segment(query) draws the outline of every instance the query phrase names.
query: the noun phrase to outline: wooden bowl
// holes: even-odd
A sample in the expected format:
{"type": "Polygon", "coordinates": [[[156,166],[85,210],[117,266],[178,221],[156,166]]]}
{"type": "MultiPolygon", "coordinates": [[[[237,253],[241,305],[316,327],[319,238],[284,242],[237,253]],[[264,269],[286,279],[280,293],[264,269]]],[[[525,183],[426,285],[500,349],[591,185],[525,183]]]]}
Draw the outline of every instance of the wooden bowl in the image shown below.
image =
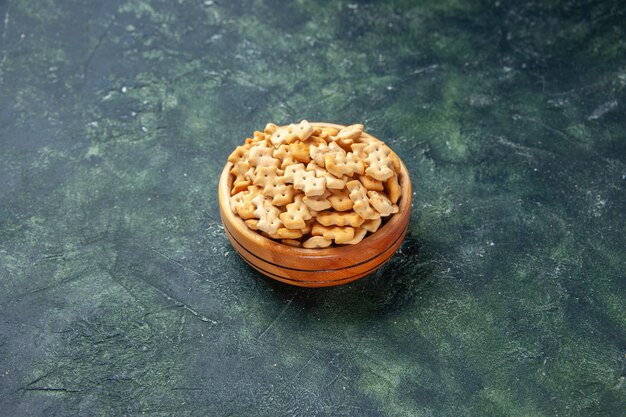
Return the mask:
{"type": "MultiPolygon", "coordinates": [[[[232,179],[230,172],[233,165],[229,161],[224,168],[220,178],[218,192],[221,217],[225,231],[232,245],[239,255],[251,266],[261,273],[271,278],[288,284],[305,287],[324,287],[344,284],[365,276],[373,272],[384,264],[394,253],[403,241],[410,220],[411,200],[411,185],[408,171],[402,162],[399,177],[402,195],[398,202],[399,212],[391,216],[385,224],[377,231],[356,244],[320,249],[295,248],[269,239],[248,228],[242,219],[237,216],[231,211],[229,202],[232,179]]],[[[314,126],[342,128],[344,126],[328,123],[310,123],[314,126]]]]}

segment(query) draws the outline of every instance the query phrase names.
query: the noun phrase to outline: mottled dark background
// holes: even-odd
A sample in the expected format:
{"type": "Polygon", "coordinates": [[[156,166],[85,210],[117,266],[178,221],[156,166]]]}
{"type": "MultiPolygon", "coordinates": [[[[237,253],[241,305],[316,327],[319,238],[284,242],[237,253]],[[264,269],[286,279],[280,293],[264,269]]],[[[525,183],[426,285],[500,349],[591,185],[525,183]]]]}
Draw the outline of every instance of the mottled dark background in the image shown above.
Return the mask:
{"type": "Polygon", "coordinates": [[[623,416],[626,405],[626,5],[621,1],[406,1],[0,0],[0,414],[8,416],[135,415],[162,416],[623,416]],[[220,223],[216,198],[217,177],[230,150],[267,122],[285,123],[302,120],[362,123],[399,153],[411,172],[415,196],[408,238],[390,263],[376,273],[346,286],[320,290],[299,289],[271,282],[247,267],[230,248],[220,223]]]}

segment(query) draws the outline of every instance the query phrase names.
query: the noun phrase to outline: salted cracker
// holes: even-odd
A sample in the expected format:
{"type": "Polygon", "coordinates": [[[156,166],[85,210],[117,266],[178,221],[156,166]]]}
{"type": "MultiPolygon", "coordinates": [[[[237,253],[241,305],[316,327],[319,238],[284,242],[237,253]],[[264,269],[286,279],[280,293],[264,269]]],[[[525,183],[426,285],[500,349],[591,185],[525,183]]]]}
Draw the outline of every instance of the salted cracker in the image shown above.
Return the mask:
{"type": "Polygon", "coordinates": [[[333,243],[332,239],[327,239],[322,236],[313,236],[308,239],[302,243],[302,247],[309,249],[324,248],[328,247],[333,243]]]}
{"type": "Polygon", "coordinates": [[[386,217],[399,211],[398,205],[391,203],[390,199],[384,194],[377,191],[368,191],[367,193],[369,200],[370,205],[382,216],[386,217]]]}
{"type": "Polygon", "coordinates": [[[374,209],[370,206],[366,191],[367,191],[363,186],[358,180],[354,180],[347,183],[346,186],[350,192],[349,195],[350,198],[353,202],[353,210],[357,213],[363,218],[367,220],[376,218],[380,216],[374,209]]]}
{"type": "Polygon", "coordinates": [[[297,124],[291,124],[287,126],[280,127],[273,132],[270,139],[271,143],[275,146],[285,143],[288,144],[295,142],[296,140],[305,141],[313,133],[313,129],[307,120],[303,120],[297,124]]]}
{"type": "Polygon", "coordinates": [[[303,196],[299,194],[295,196],[294,201],[286,206],[286,211],[280,214],[279,217],[281,221],[287,228],[297,230],[304,229],[306,225],[305,221],[311,219],[313,215],[307,205],[303,201],[303,196]]]}
{"type": "Polygon", "coordinates": [[[342,226],[359,227],[365,220],[360,215],[355,212],[345,212],[341,213],[326,211],[324,212],[320,212],[316,217],[317,222],[324,226],[342,226]]]}

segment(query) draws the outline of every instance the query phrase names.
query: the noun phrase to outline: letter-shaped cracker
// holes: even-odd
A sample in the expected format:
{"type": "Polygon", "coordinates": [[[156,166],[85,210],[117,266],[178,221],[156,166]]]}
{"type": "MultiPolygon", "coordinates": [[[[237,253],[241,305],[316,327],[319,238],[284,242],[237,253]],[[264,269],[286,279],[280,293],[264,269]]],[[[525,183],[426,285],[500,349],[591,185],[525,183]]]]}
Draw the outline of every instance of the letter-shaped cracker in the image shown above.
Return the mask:
{"type": "Polygon", "coordinates": [[[301,231],[299,230],[295,230],[286,228],[282,227],[284,228],[279,228],[275,234],[274,234],[270,236],[274,239],[298,239],[302,237],[303,235],[301,231]]]}
{"type": "Polygon", "coordinates": [[[399,172],[399,161],[396,155],[382,142],[374,142],[366,147],[364,150],[367,155],[366,160],[368,167],[364,172],[369,176],[380,181],[384,181],[393,176],[394,172],[399,172]]]}
{"type": "Polygon", "coordinates": [[[246,189],[251,184],[250,179],[253,174],[254,170],[248,162],[241,160],[236,162],[230,173],[236,177],[233,180],[233,186],[231,191],[231,195],[235,194],[246,189]]]}
{"type": "Polygon", "coordinates": [[[364,173],[364,165],[363,161],[359,159],[351,152],[345,153],[345,151],[342,153],[331,153],[324,155],[324,159],[326,170],[336,177],[341,178],[345,175],[352,177],[355,173],[361,175],[364,173]]]}
{"type": "Polygon", "coordinates": [[[322,236],[326,239],[330,240],[334,240],[336,244],[344,244],[348,242],[354,238],[354,234],[355,230],[353,227],[343,227],[337,226],[327,227],[317,223],[313,225],[311,233],[314,236],[322,236]]]}
{"type": "Polygon", "coordinates": [[[310,171],[306,171],[303,164],[298,164],[287,167],[284,174],[285,180],[288,183],[293,183],[295,189],[304,191],[305,195],[310,196],[318,196],[324,194],[326,186],[326,178],[317,178],[314,173],[310,171]]]}
{"type": "Polygon", "coordinates": [[[272,135],[278,128],[278,126],[276,124],[272,123],[268,123],[265,128],[263,132],[267,135],[272,135]]]}
{"type": "Polygon", "coordinates": [[[239,161],[244,161],[248,158],[249,150],[249,146],[237,146],[233,152],[229,155],[228,160],[230,162],[234,164],[235,164],[239,161]]]}
{"type": "Polygon", "coordinates": [[[264,167],[274,166],[278,167],[280,165],[280,161],[273,156],[274,149],[269,147],[265,146],[265,143],[254,145],[250,150],[248,159],[251,165],[255,167],[264,167]]]}
{"type": "Polygon", "coordinates": [[[317,221],[324,226],[342,226],[359,227],[365,220],[355,212],[349,212],[341,213],[331,212],[325,211],[327,212],[320,212],[316,217],[317,221]]]}
{"type": "Polygon", "coordinates": [[[281,242],[282,243],[289,246],[296,247],[301,247],[302,245],[302,244],[299,240],[293,239],[282,239],[281,242]]]}
{"type": "Polygon", "coordinates": [[[303,196],[299,194],[294,197],[294,202],[286,206],[287,211],[279,215],[279,217],[282,222],[287,228],[299,230],[305,228],[306,226],[305,220],[310,220],[313,216],[308,207],[302,200],[303,196]]]}
{"type": "Polygon", "coordinates": [[[305,143],[297,142],[296,143],[292,143],[287,146],[289,146],[289,150],[293,159],[298,162],[305,163],[310,163],[310,157],[309,153],[310,149],[310,145],[305,143]]]}
{"type": "Polygon", "coordinates": [[[370,205],[367,195],[366,190],[358,180],[354,180],[347,183],[346,186],[350,192],[349,196],[353,203],[353,210],[357,213],[363,218],[367,220],[376,218],[380,216],[370,205]]]}
{"type": "Polygon", "coordinates": [[[332,240],[326,239],[322,236],[314,236],[303,242],[302,246],[305,248],[311,249],[320,248],[325,248],[331,245],[332,244],[332,240]]]}
{"type": "Polygon", "coordinates": [[[255,214],[254,213],[256,209],[255,205],[252,202],[253,198],[260,194],[260,189],[254,186],[249,186],[247,191],[242,191],[232,197],[231,198],[231,210],[241,218],[245,220],[255,218],[255,214]]]}
{"type": "Polygon", "coordinates": [[[333,206],[327,198],[332,194],[326,190],[323,195],[317,196],[305,196],[302,201],[312,210],[317,212],[325,210],[333,206]]]}
{"type": "MultiPolygon", "coordinates": [[[[307,166],[305,170],[315,172],[316,177],[320,178],[322,177],[326,178],[326,187],[330,190],[340,190],[344,188],[346,183],[346,179],[338,178],[336,177],[320,167],[312,160],[307,166]]],[[[347,178],[346,176],[342,178],[347,178]]]]}
{"type": "Polygon", "coordinates": [[[258,230],[262,231],[270,235],[275,234],[282,224],[279,218],[280,210],[271,204],[271,200],[261,194],[260,194],[252,199],[252,203],[256,208],[254,212],[255,217],[259,219],[257,226],[258,230]]]}
{"type": "Polygon", "coordinates": [[[353,202],[350,198],[348,189],[343,189],[341,190],[332,190],[331,193],[332,194],[328,199],[331,204],[333,209],[340,212],[345,211],[351,210],[353,207],[353,202]]]}
{"type": "Polygon", "coordinates": [[[275,166],[259,168],[254,181],[254,185],[263,187],[263,194],[267,197],[272,197],[272,205],[277,206],[282,206],[293,201],[294,191],[291,185],[286,184],[284,177],[277,174],[278,170],[275,166]]]}
{"type": "Polygon", "coordinates": [[[377,231],[381,225],[382,221],[380,217],[375,219],[367,220],[361,225],[361,228],[366,230],[369,232],[373,233],[377,231]]]}
{"type": "Polygon", "coordinates": [[[296,140],[305,141],[313,133],[313,129],[310,124],[306,120],[302,120],[298,125],[292,124],[291,125],[279,128],[273,133],[270,140],[273,145],[277,146],[284,143],[289,144],[295,142],[296,140]]]}
{"type": "Polygon", "coordinates": [[[283,144],[276,149],[273,153],[274,158],[279,159],[280,167],[283,169],[290,165],[296,164],[295,160],[294,160],[290,151],[289,145],[283,144]]]}
{"type": "Polygon", "coordinates": [[[346,243],[347,244],[356,244],[362,241],[362,240],[365,236],[367,234],[367,230],[362,228],[356,228],[354,234],[354,238],[346,243]]]}
{"type": "Polygon", "coordinates": [[[375,191],[368,191],[367,194],[369,198],[369,203],[381,216],[385,217],[398,212],[399,210],[398,205],[392,204],[388,197],[382,193],[375,191]]]}
{"type": "Polygon", "coordinates": [[[361,124],[354,124],[349,126],[344,127],[335,135],[334,139],[336,140],[347,139],[351,139],[355,141],[359,139],[362,134],[364,130],[364,126],[361,124]]]}
{"type": "Polygon", "coordinates": [[[363,184],[366,189],[371,190],[378,191],[382,191],[384,190],[384,186],[382,181],[379,181],[370,177],[366,175],[363,175],[359,176],[359,181],[363,184]]]}
{"type": "Polygon", "coordinates": [[[397,203],[401,195],[401,188],[399,184],[397,174],[395,174],[385,182],[385,186],[386,192],[390,200],[393,204],[397,203]]]}

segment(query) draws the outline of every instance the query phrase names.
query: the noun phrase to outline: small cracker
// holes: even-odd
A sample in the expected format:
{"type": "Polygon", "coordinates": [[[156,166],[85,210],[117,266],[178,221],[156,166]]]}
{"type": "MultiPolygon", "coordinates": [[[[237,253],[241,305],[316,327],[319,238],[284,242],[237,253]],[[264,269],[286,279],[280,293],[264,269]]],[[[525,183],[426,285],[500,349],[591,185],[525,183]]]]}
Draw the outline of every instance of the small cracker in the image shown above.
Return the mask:
{"type": "Polygon", "coordinates": [[[242,191],[231,196],[229,200],[229,203],[231,211],[235,214],[237,214],[237,208],[243,201],[244,197],[246,193],[242,191]]]}
{"type": "Polygon", "coordinates": [[[351,146],[354,142],[354,140],[352,139],[338,139],[334,141],[334,142],[340,146],[344,151],[348,152],[351,150],[351,146]]]}
{"type": "Polygon", "coordinates": [[[251,202],[256,196],[260,195],[260,189],[253,186],[249,186],[247,191],[243,191],[237,194],[231,198],[231,208],[233,208],[233,212],[237,214],[241,218],[245,220],[255,218],[255,214],[256,206],[251,202]]]}
{"type": "Polygon", "coordinates": [[[301,229],[302,234],[305,235],[309,234],[311,232],[312,228],[312,227],[316,222],[315,217],[313,217],[310,219],[305,221],[306,225],[305,228],[301,229]]]}
{"type": "Polygon", "coordinates": [[[292,247],[301,247],[302,245],[302,244],[299,240],[291,239],[283,239],[282,238],[281,243],[292,247]]]}
{"type": "Polygon", "coordinates": [[[310,149],[310,145],[302,142],[293,143],[289,144],[289,150],[294,161],[300,162],[305,164],[309,163],[311,158],[309,153],[310,149]]]}
{"type": "Polygon", "coordinates": [[[400,185],[398,181],[398,176],[399,175],[395,174],[385,181],[385,187],[386,193],[390,200],[393,204],[397,204],[398,201],[401,195],[401,189],[400,185]]]}
{"type": "Polygon", "coordinates": [[[353,143],[351,146],[352,151],[358,159],[365,160],[367,156],[367,155],[364,150],[369,145],[366,143],[353,143]]]}
{"type": "Polygon", "coordinates": [[[262,192],[266,197],[272,197],[272,205],[277,206],[282,206],[293,201],[294,193],[294,188],[290,185],[286,184],[284,176],[278,176],[278,169],[274,166],[269,167],[260,167],[257,173],[253,184],[264,188],[262,192]]]}
{"type": "Polygon", "coordinates": [[[310,145],[310,156],[313,161],[319,166],[323,168],[325,167],[325,162],[324,157],[328,154],[345,154],[345,151],[338,145],[334,141],[327,144],[325,142],[319,145],[310,145]]]}
{"type": "Polygon", "coordinates": [[[248,158],[249,152],[249,146],[237,146],[233,152],[229,155],[228,160],[230,162],[234,164],[235,164],[239,161],[244,161],[248,158]]]}
{"type": "Polygon", "coordinates": [[[353,203],[353,207],[354,211],[362,217],[367,220],[376,218],[380,216],[370,205],[367,195],[366,190],[358,180],[354,180],[347,183],[346,186],[350,192],[349,196],[353,203]]]}
{"type": "Polygon", "coordinates": [[[384,186],[383,182],[372,178],[366,175],[360,175],[359,177],[359,181],[363,184],[365,188],[371,191],[382,191],[384,190],[384,186]]]}
{"type": "Polygon", "coordinates": [[[274,148],[267,147],[265,143],[255,145],[251,148],[249,153],[248,160],[251,166],[258,168],[259,167],[280,166],[280,161],[273,156],[274,148]]]}
{"type": "Polygon", "coordinates": [[[297,140],[304,141],[312,135],[313,129],[307,120],[302,120],[300,123],[278,128],[271,136],[270,140],[273,145],[277,146],[284,143],[289,144],[294,142],[297,140]]]}
{"type": "Polygon", "coordinates": [[[323,177],[320,178],[316,177],[314,172],[306,171],[303,164],[298,164],[287,167],[284,174],[285,180],[288,183],[293,183],[294,188],[297,190],[303,190],[305,195],[310,196],[318,196],[324,194],[326,187],[326,179],[323,177]]]}
{"type": "Polygon", "coordinates": [[[257,226],[258,229],[270,235],[275,234],[282,225],[282,223],[279,218],[280,210],[271,204],[271,200],[261,194],[260,194],[252,199],[252,203],[256,208],[254,212],[255,217],[259,219],[257,226]]]}
{"type": "Polygon", "coordinates": [[[252,230],[258,230],[258,222],[259,220],[255,218],[251,219],[249,219],[245,220],[245,224],[252,230]]]}
{"type": "Polygon", "coordinates": [[[233,180],[233,186],[231,192],[231,196],[241,191],[246,190],[251,183],[250,179],[253,174],[254,170],[247,161],[240,160],[236,162],[230,173],[236,177],[233,180]]]}
{"type": "Polygon", "coordinates": [[[340,212],[345,211],[352,210],[354,202],[350,199],[349,192],[346,188],[341,190],[332,190],[331,193],[332,194],[328,199],[331,204],[333,209],[340,212]]]}
{"type": "Polygon", "coordinates": [[[303,201],[303,196],[299,194],[294,197],[294,202],[286,206],[286,212],[281,213],[279,217],[282,223],[289,229],[304,229],[306,226],[305,220],[312,219],[313,215],[306,204],[303,201]]]}
{"type": "Polygon", "coordinates": [[[324,226],[319,223],[313,225],[311,233],[314,236],[322,236],[326,239],[330,240],[334,240],[336,244],[344,244],[348,242],[354,238],[355,230],[353,227],[344,227],[336,226],[328,227],[324,226]]]}
{"type": "Polygon", "coordinates": [[[302,247],[310,249],[321,248],[325,248],[331,245],[332,244],[332,240],[326,239],[322,236],[314,236],[310,238],[303,242],[302,247]]]}
{"type": "Polygon", "coordinates": [[[364,165],[363,161],[359,159],[351,152],[346,153],[345,151],[341,153],[337,152],[324,155],[325,169],[336,177],[340,178],[346,175],[352,177],[355,173],[361,175],[364,173],[364,165]]]}
{"type": "Polygon", "coordinates": [[[342,213],[332,212],[327,211],[323,212],[317,214],[316,220],[324,226],[342,226],[359,227],[365,220],[355,212],[346,212],[342,213]]]}
{"type": "Polygon", "coordinates": [[[343,127],[334,137],[335,140],[347,139],[358,140],[362,134],[364,130],[364,126],[361,124],[354,124],[349,126],[343,127]]]}
{"type": "Polygon", "coordinates": [[[368,191],[367,194],[369,198],[369,203],[381,216],[385,217],[398,212],[398,207],[396,204],[392,204],[389,198],[385,195],[376,191],[368,191]]]}
{"type": "Polygon", "coordinates": [[[295,230],[283,227],[284,228],[279,228],[276,233],[270,236],[274,239],[282,240],[280,239],[298,239],[302,237],[303,235],[301,231],[299,230],[295,230]]]}
{"type": "Polygon", "coordinates": [[[271,135],[276,132],[276,131],[279,127],[276,124],[272,123],[268,123],[264,129],[264,133],[267,135],[271,135]]]}
{"type": "Polygon", "coordinates": [[[319,136],[313,135],[312,135],[305,141],[302,142],[311,146],[315,146],[326,145],[328,141],[324,138],[319,136]]]}
{"type": "Polygon", "coordinates": [[[326,178],[326,187],[330,190],[340,190],[345,188],[346,180],[341,178],[336,177],[324,169],[320,167],[313,161],[310,161],[306,168],[307,171],[313,171],[317,177],[322,177],[326,178]]]}
{"type": "Polygon", "coordinates": [[[362,228],[356,228],[354,234],[354,238],[350,241],[345,243],[352,245],[352,244],[356,244],[362,241],[368,231],[366,229],[362,228]]]}
{"type": "Polygon", "coordinates": [[[323,137],[327,137],[329,138],[335,136],[339,133],[339,129],[338,129],[334,127],[322,127],[320,135],[323,137]]]}
{"type": "Polygon", "coordinates": [[[369,232],[373,233],[377,231],[380,227],[382,223],[382,219],[380,217],[375,219],[367,220],[361,225],[361,228],[366,230],[369,232]]]}
{"type": "Polygon", "coordinates": [[[326,190],[323,195],[317,196],[305,196],[303,199],[304,203],[312,210],[317,211],[321,211],[329,209],[332,205],[327,198],[332,194],[326,190]]]}
{"type": "Polygon", "coordinates": [[[331,152],[326,142],[322,142],[322,143],[314,145],[310,145],[309,151],[311,159],[320,167],[324,167],[324,154],[331,152]]]}
{"type": "Polygon", "coordinates": [[[364,151],[367,155],[365,161],[368,167],[365,171],[367,175],[375,179],[382,181],[386,180],[399,170],[399,166],[397,162],[396,163],[397,157],[383,142],[376,142],[367,146],[364,151]]]}
{"type": "Polygon", "coordinates": [[[293,159],[293,155],[291,154],[289,145],[283,144],[276,149],[273,153],[274,158],[278,159],[280,164],[281,169],[285,169],[287,166],[295,164],[297,162],[293,159]]]}
{"type": "Polygon", "coordinates": [[[264,132],[256,131],[253,134],[252,144],[253,143],[262,142],[266,140],[266,135],[264,132]]]}

